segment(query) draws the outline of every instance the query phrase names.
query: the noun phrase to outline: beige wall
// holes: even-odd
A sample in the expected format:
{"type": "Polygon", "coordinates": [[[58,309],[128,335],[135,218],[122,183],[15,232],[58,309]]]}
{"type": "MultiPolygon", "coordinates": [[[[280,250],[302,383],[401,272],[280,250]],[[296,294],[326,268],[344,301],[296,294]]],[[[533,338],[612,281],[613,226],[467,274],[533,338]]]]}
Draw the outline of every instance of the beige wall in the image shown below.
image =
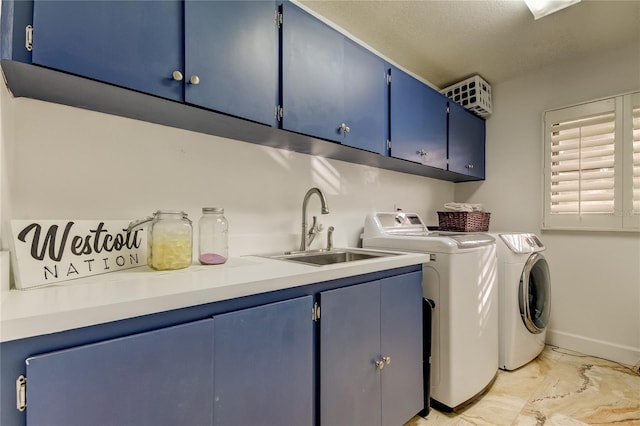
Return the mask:
{"type": "Polygon", "coordinates": [[[551,343],[633,364],[640,360],[640,233],[571,232],[541,231],[543,145],[542,140],[542,114],[546,110],[628,92],[640,89],[640,50],[637,44],[576,62],[563,63],[493,86],[494,113],[487,123],[487,170],[485,183],[456,184],[455,195],[456,201],[483,202],[492,213],[491,231],[519,231],[534,232],[540,235],[547,248],[545,255],[550,265],[552,277],[552,308],[550,329],[547,340],[551,343]]]}

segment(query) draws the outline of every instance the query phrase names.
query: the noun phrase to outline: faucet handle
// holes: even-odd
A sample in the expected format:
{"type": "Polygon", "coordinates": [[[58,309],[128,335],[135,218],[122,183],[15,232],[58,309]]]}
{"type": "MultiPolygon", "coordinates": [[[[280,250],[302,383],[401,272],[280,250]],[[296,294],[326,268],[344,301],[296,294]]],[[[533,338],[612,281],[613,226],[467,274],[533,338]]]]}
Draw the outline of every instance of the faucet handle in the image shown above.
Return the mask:
{"type": "Polygon", "coordinates": [[[320,232],[324,229],[324,226],[320,223],[318,223],[317,216],[313,216],[312,219],[312,224],[308,232],[309,235],[316,234],[320,232]]]}

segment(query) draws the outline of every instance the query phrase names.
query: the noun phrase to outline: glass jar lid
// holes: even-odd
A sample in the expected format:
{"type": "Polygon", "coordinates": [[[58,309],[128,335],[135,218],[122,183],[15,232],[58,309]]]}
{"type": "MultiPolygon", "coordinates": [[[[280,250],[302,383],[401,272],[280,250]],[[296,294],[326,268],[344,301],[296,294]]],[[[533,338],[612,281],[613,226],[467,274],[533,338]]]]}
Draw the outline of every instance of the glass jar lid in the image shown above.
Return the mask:
{"type": "Polygon", "coordinates": [[[202,210],[203,213],[216,213],[223,214],[224,212],[224,208],[216,207],[203,207],[202,210]]]}

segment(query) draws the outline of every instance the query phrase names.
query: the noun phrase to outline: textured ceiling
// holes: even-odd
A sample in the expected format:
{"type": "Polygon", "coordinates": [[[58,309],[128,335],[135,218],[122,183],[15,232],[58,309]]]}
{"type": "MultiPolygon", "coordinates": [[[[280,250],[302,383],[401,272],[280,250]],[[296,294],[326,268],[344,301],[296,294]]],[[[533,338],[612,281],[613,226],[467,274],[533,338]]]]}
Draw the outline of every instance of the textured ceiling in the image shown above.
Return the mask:
{"type": "Polygon", "coordinates": [[[640,62],[640,0],[613,1],[609,0],[587,0],[535,21],[523,1],[517,0],[438,0],[407,1],[403,0],[369,1],[335,0],[299,0],[301,4],[339,26],[397,64],[422,77],[441,89],[477,73],[491,84],[496,84],[561,60],[569,60],[634,43],[638,46],[638,59],[640,62]]]}

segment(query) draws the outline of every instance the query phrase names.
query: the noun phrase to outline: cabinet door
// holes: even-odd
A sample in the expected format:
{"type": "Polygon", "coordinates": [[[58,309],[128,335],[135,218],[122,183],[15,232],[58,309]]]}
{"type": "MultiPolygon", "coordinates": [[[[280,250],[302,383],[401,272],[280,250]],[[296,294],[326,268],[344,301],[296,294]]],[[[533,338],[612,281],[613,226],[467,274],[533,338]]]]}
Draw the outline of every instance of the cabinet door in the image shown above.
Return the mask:
{"type": "Polygon", "coordinates": [[[182,1],[66,1],[35,0],[33,15],[34,36],[32,62],[36,64],[174,100],[183,101],[183,82],[172,80],[173,71],[182,71],[184,62],[182,1]]]}
{"type": "Polygon", "coordinates": [[[285,2],[283,6],[282,49],[282,91],[283,115],[282,124],[284,129],[342,143],[343,137],[340,125],[345,121],[343,96],[344,36],[292,4],[285,2]]]}
{"type": "Polygon", "coordinates": [[[483,179],[485,178],[485,120],[475,115],[458,104],[454,102],[449,102],[449,131],[448,135],[449,153],[449,170],[454,172],[477,177],[483,179]]]}
{"type": "Polygon", "coordinates": [[[425,84],[396,68],[392,66],[391,73],[390,116],[391,156],[424,164],[446,170],[447,162],[447,98],[425,84]]]}
{"type": "Polygon", "coordinates": [[[213,320],[201,321],[32,357],[27,360],[27,425],[94,425],[148,426],[187,424],[200,425],[211,425],[213,416],[213,320]]]}
{"type": "Polygon", "coordinates": [[[321,293],[320,354],[320,419],[322,425],[379,425],[381,421],[380,404],[380,371],[376,366],[376,361],[380,360],[380,281],[373,282],[327,291],[321,293]]]}
{"type": "Polygon", "coordinates": [[[200,1],[186,0],[185,5],[185,38],[186,62],[185,75],[185,97],[187,102],[272,126],[276,121],[275,112],[278,80],[277,69],[278,48],[277,43],[277,27],[275,21],[276,1],[200,1]],[[192,76],[198,78],[197,84],[191,80],[192,76]]]}
{"type": "Polygon", "coordinates": [[[221,315],[215,317],[215,370],[214,425],[313,425],[313,346],[312,295],[300,298],[271,304],[221,315]]]}
{"type": "Polygon", "coordinates": [[[422,409],[424,404],[422,371],[423,365],[422,278],[420,271],[381,280],[381,352],[383,357],[389,357],[390,363],[384,367],[381,376],[382,412],[382,425],[402,425],[422,409]]]}
{"type": "Polygon", "coordinates": [[[344,135],[343,143],[350,146],[382,154],[386,154],[388,119],[385,106],[387,101],[386,67],[384,61],[363,47],[345,38],[344,43],[345,64],[344,77],[344,88],[345,122],[351,131],[344,135]]]}

